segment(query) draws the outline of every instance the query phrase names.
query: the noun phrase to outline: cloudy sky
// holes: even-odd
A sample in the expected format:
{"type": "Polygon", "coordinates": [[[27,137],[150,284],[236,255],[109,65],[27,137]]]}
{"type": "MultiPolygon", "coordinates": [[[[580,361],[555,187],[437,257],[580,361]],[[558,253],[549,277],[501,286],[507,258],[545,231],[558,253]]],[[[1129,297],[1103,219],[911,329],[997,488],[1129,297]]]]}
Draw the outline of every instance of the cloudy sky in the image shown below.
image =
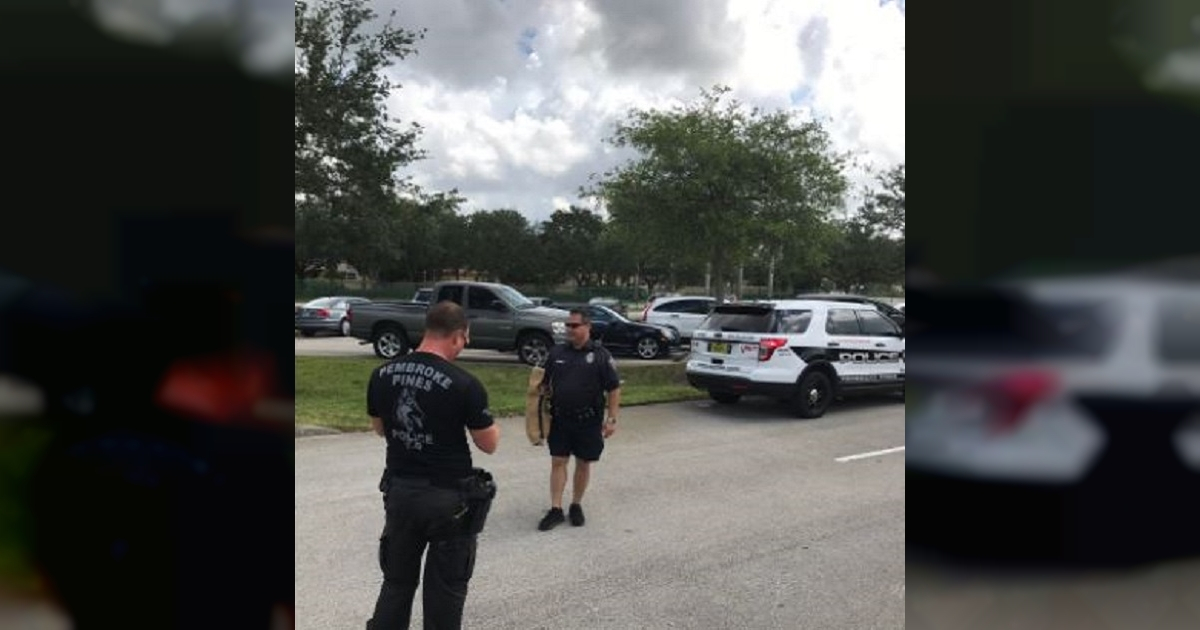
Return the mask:
{"type": "Polygon", "coordinates": [[[429,157],[407,168],[416,183],[429,190],[459,189],[469,210],[515,208],[534,221],[544,221],[555,209],[585,202],[577,196],[590,174],[602,172],[627,157],[614,153],[604,141],[631,108],[666,107],[698,98],[700,88],[724,83],[738,100],[772,109],[786,108],[824,119],[838,148],[858,152],[862,163],[853,180],[866,184],[868,167],[884,168],[904,161],[904,0],[375,0],[375,9],[383,16],[395,8],[400,25],[429,29],[417,52],[391,70],[400,86],[389,101],[390,113],[405,122],[416,121],[426,129],[419,141],[429,157]]]}

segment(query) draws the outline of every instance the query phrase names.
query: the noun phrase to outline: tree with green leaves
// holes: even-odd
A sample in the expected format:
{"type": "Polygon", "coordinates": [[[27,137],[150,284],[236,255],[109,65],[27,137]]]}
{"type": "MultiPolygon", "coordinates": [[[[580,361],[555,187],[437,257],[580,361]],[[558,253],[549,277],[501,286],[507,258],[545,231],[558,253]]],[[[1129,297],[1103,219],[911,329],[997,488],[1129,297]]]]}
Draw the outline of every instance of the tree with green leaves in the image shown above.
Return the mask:
{"type": "Polygon", "coordinates": [[[526,217],[513,208],[476,212],[468,216],[468,236],[460,245],[467,253],[467,261],[470,268],[484,275],[485,279],[512,284],[519,284],[536,280],[538,267],[547,264],[542,258],[538,240],[533,228],[526,217]]]}
{"type": "Polygon", "coordinates": [[[634,261],[636,257],[636,251],[612,229],[610,222],[605,221],[596,246],[596,257],[592,265],[599,276],[601,284],[608,286],[619,285],[626,285],[636,277],[637,267],[634,261]]]}
{"type": "Polygon", "coordinates": [[[859,216],[864,223],[873,226],[878,234],[898,239],[903,241],[905,229],[905,166],[901,164],[884,172],[877,177],[879,187],[868,195],[859,216]]]}
{"type": "Polygon", "coordinates": [[[427,282],[436,277],[445,269],[465,266],[463,261],[456,255],[460,234],[457,224],[463,220],[458,214],[458,207],[464,200],[454,191],[444,193],[407,195],[397,200],[398,215],[396,225],[400,227],[391,242],[396,245],[393,263],[384,270],[385,280],[408,280],[427,282]]]}
{"type": "MultiPolygon", "coordinates": [[[[367,0],[298,0],[295,5],[295,171],[297,256],[316,256],[329,266],[345,260],[370,276],[395,263],[396,227],[401,214],[397,194],[406,182],[398,177],[398,169],[424,156],[416,144],[421,128],[414,123],[402,129],[386,111],[386,100],[397,86],[385,75],[386,68],[416,52],[415,45],[425,32],[398,27],[390,19],[379,25],[367,0]]],[[[310,261],[297,260],[298,270],[311,265],[310,261]]]]}
{"type": "Polygon", "coordinates": [[[879,276],[874,280],[881,285],[903,284],[905,269],[905,166],[901,164],[877,176],[878,188],[870,194],[858,216],[858,220],[865,230],[871,234],[879,267],[879,276]]]}
{"type": "Polygon", "coordinates": [[[591,286],[598,272],[600,238],[604,228],[603,218],[587,209],[573,206],[566,210],[556,210],[541,227],[541,245],[545,263],[561,274],[556,280],[560,281],[566,277],[572,278],[578,286],[591,286]]]}
{"type": "MultiPolygon", "coordinates": [[[[609,249],[627,261],[630,273],[635,279],[635,286],[645,287],[647,295],[653,294],[657,288],[670,284],[686,264],[702,268],[704,264],[695,262],[685,263],[676,259],[675,248],[659,246],[663,241],[661,234],[646,229],[636,221],[636,210],[620,211],[616,213],[627,218],[623,222],[610,218],[605,227],[609,249]]],[[[615,198],[608,202],[608,208],[611,216],[614,207],[626,200],[615,198]]]]}
{"type": "Polygon", "coordinates": [[[639,157],[602,175],[584,194],[601,197],[614,223],[637,242],[637,247],[663,253],[659,261],[694,269],[711,262],[714,290],[720,299],[729,275],[766,247],[777,251],[786,247],[807,254],[825,249],[824,232],[817,228],[830,211],[841,206],[847,184],[844,172],[845,157],[832,150],[828,134],[817,121],[799,121],[786,111],[764,112],[726,98],[730,89],[720,86],[702,92],[699,101],[668,110],[633,110],[609,141],[618,148],[632,148],[639,157]]]}
{"type": "Polygon", "coordinates": [[[842,290],[863,291],[869,286],[903,284],[905,266],[904,249],[905,214],[904,205],[905,170],[902,164],[879,175],[877,187],[866,194],[864,203],[857,213],[836,223],[838,236],[835,247],[834,263],[829,270],[830,276],[842,290]]]}

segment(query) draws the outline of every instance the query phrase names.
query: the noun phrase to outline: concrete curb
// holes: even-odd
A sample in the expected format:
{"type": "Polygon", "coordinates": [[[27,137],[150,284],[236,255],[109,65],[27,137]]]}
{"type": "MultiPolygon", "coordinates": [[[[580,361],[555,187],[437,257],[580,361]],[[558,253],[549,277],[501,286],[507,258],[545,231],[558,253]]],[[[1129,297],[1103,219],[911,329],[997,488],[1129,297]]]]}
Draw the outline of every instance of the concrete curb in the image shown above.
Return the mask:
{"type": "Polygon", "coordinates": [[[324,435],[337,435],[342,433],[336,430],[328,428],[309,425],[301,425],[297,424],[295,428],[295,437],[306,437],[324,435]]]}
{"type": "MultiPolygon", "coordinates": [[[[295,434],[295,438],[316,436],[335,435],[351,435],[357,433],[370,433],[371,431],[368,425],[360,431],[341,431],[329,428],[310,425],[296,425],[295,434]]],[[[524,422],[524,415],[516,414],[500,416],[495,417],[495,421],[501,421],[524,422]]],[[[653,404],[672,404],[670,403],[650,403],[653,404]]],[[[630,405],[633,406],[649,406],[647,405],[630,405]]]]}

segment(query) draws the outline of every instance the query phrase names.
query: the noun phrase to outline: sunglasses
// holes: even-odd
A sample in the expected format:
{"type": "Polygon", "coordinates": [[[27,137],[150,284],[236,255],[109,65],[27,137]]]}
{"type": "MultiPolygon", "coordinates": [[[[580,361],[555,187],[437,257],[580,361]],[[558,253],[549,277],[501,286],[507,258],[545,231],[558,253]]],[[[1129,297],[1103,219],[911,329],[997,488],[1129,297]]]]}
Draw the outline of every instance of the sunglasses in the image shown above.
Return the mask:
{"type": "Polygon", "coordinates": [[[573,329],[586,325],[585,323],[575,322],[568,322],[565,324],[567,328],[572,329],[573,329]]]}

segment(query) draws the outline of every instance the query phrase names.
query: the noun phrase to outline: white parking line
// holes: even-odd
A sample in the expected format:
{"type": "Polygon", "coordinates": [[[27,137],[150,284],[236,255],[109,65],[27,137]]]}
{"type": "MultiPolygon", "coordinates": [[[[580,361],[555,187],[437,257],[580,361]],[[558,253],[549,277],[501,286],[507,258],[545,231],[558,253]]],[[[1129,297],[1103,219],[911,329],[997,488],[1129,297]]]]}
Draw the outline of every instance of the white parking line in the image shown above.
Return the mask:
{"type": "Polygon", "coordinates": [[[882,455],[888,454],[905,450],[905,446],[900,446],[892,448],[858,454],[836,458],[836,462],[845,462],[882,455]]]}

